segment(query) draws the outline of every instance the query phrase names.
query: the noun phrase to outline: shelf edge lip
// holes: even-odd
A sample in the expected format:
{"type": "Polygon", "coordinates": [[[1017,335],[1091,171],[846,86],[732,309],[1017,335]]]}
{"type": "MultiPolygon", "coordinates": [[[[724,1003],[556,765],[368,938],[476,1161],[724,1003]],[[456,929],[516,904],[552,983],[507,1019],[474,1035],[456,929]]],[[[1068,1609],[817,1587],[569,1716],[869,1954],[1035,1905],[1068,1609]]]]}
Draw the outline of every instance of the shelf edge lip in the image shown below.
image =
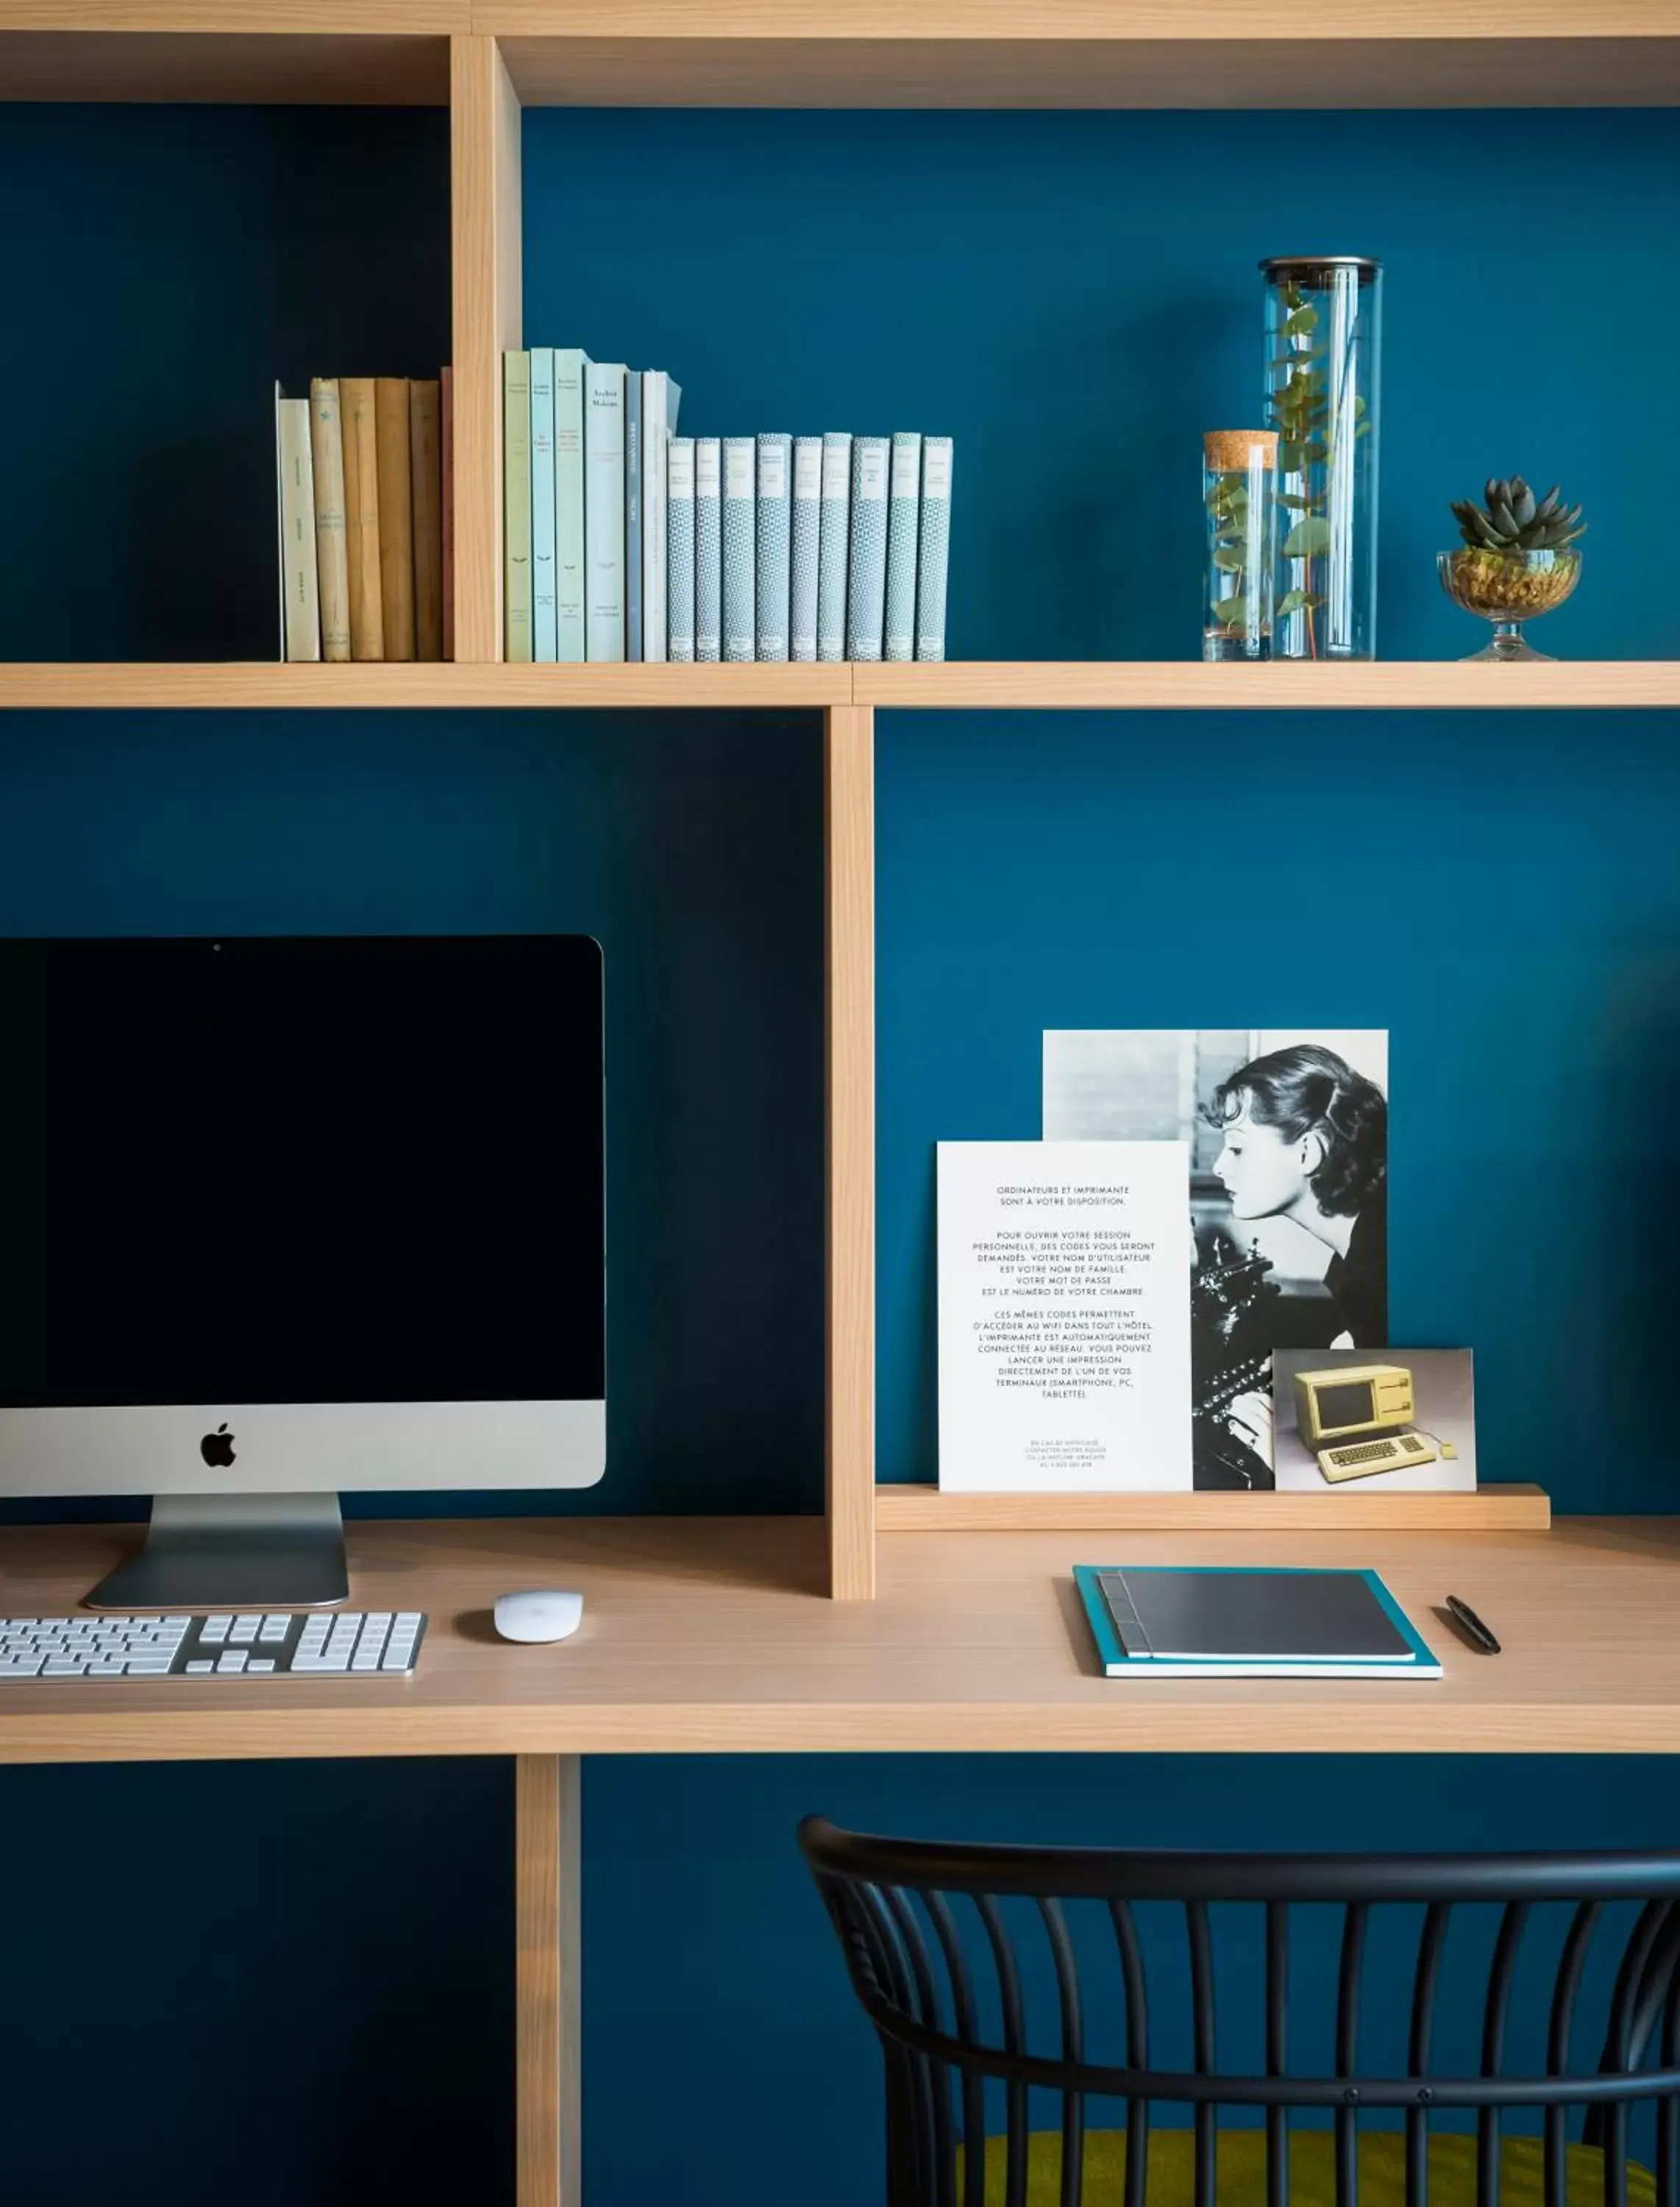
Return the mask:
{"type": "Polygon", "coordinates": [[[854,670],[854,700],[858,705],[898,709],[1276,710],[1414,710],[1659,709],[1680,708],[1680,660],[1563,661],[1535,666],[1496,666],[1456,661],[1378,661],[1347,665],[1207,665],[1199,661],[946,661],[935,664],[861,664],[854,670]]]}
{"type": "Polygon", "coordinates": [[[128,710],[178,709],[816,709],[852,703],[852,668],[846,665],[766,664],[693,667],[656,663],[566,667],[449,662],[289,665],[249,662],[0,662],[0,709],[128,710]]]}

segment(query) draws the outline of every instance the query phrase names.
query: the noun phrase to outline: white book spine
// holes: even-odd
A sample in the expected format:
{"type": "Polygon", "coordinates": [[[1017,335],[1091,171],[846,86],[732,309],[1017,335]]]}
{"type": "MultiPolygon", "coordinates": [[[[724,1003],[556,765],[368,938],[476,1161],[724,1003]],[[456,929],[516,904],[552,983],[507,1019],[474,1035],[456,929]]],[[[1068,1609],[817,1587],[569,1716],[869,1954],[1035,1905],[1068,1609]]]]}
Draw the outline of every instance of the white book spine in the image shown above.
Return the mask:
{"type": "Polygon", "coordinates": [[[584,377],[590,362],[578,348],[556,349],[554,374],[554,417],[556,659],[562,663],[581,663],[586,657],[586,571],[584,525],[584,377]]]}
{"type": "Polygon", "coordinates": [[[663,661],[667,655],[668,532],[667,511],[669,442],[676,429],[681,392],[667,373],[649,370],[643,376],[643,583],[644,657],[648,661],[663,661]]]}
{"type": "Polygon", "coordinates": [[[590,662],[623,661],[625,655],[625,368],[621,365],[589,363],[585,371],[585,500],[586,655],[590,662]]]}
{"type": "Polygon", "coordinates": [[[721,656],[721,577],[722,572],[721,450],[720,439],[711,437],[695,440],[695,523],[696,553],[695,656],[697,663],[715,663],[721,656]]]}
{"type": "Polygon", "coordinates": [[[530,395],[531,409],[533,660],[553,664],[557,659],[556,540],[556,485],[554,468],[554,349],[531,348],[530,395]]]}
{"type": "Polygon", "coordinates": [[[853,441],[846,657],[854,661],[878,661],[882,658],[884,615],[889,464],[889,442],[885,436],[857,436],[853,441]]]}
{"type": "Polygon", "coordinates": [[[673,662],[692,663],[696,655],[696,540],[695,443],[691,438],[672,437],[667,445],[667,590],[668,658],[673,662]]]}
{"type": "Polygon", "coordinates": [[[722,530],[723,534],[722,596],[723,660],[731,662],[752,661],[756,656],[755,522],[756,439],[749,437],[723,439],[722,530]]]}
{"type": "Polygon", "coordinates": [[[792,661],[811,663],[817,656],[817,619],[822,440],[816,437],[800,437],[794,442],[790,559],[789,653],[792,661]]]}
{"type": "Polygon", "coordinates": [[[792,436],[785,434],[762,433],[757,439],[756,544],[756,657],[760,661],[786,662],[789,657],[791,486],[792,436]]]}
{"type": "Polygon", "coordinates": [[[942,661],[945,659],[950,505],[954,457],[953,440],[949,436],[925,437],[923,448],[922,487],[918,565],[916,658],[926,661],[942,661]]]}
{"type": "Polygon", "coordinates": [[[884,656],[888,661],[908,662],[915,657],[917,556],[922,440],[919,433],[894,433],[891,445],[884,625],[884,656]]]}
{"type": "Polygon", "coordinates": [[[850,433],[827,433],[822,439],[817,619],[817,658],[823,662],[840,662],[846,659],[852,452],[850,433]]]}
{"type": "Polygon", "coordinates": [[[310,408],[308,400],[278,398],[277,425],[284,658],[289,661],[317,661],[321,658],[314,483],[310,434],[310,408]]]}

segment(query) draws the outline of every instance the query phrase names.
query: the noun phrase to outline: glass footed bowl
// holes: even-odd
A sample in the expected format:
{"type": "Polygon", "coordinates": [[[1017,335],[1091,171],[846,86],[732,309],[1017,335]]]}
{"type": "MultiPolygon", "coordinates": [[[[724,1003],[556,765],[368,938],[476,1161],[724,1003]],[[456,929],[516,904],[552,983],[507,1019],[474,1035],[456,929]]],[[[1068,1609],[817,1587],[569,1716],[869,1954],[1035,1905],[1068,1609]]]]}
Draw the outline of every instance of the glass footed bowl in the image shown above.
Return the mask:
{"type": "Polygon", "coordinates": [[[1462,545],[1452,552],[1438,553],[1438,570],[1444,589],[1456,605],[1496,624],[1493,638],[1482,650],[1467,655],[1475,661],[1549,661],[1551,655],[1537,652],[1522,635],[1523,623],[1557,608],[1573,593],[1579,577],[1581,554],[1573,549],[1502,552],[1462,545]]]}

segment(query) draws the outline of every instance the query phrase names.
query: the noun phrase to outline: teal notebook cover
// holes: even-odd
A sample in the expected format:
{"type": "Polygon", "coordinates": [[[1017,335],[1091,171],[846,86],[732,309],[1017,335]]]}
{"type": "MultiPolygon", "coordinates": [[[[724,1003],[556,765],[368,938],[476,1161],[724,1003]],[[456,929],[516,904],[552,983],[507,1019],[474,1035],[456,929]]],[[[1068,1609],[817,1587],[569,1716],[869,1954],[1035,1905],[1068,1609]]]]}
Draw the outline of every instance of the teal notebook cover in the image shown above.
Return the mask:
{"type": "Polygon", "coordinates": [[[1439,1663],[1375,1571],[1280,1567],[1195,1567],[1076,1564],[1074,1578],[1105,1675],[1137,1678],[1254,1677],[1439,1678],[1439,1663]]]}

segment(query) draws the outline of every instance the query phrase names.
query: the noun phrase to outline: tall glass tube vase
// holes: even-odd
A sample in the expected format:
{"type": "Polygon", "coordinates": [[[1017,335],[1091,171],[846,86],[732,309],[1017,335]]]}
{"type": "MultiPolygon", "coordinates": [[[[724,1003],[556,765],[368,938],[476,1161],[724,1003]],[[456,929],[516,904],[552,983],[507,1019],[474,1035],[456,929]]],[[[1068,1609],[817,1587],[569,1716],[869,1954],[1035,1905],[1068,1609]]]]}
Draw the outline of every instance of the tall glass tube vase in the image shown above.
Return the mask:
{"type": "Polygon", "coordinates": [[[1264,261],[1267,421],[1278,433],[1276,477],[1280,538],[1274,609],[1273,657],[1312,660],[1366,660],[1375,655],[1376,550],[1378,481],[1381,269],[1377,261],[1356,257],[1306,255],[1264,261]]]}

